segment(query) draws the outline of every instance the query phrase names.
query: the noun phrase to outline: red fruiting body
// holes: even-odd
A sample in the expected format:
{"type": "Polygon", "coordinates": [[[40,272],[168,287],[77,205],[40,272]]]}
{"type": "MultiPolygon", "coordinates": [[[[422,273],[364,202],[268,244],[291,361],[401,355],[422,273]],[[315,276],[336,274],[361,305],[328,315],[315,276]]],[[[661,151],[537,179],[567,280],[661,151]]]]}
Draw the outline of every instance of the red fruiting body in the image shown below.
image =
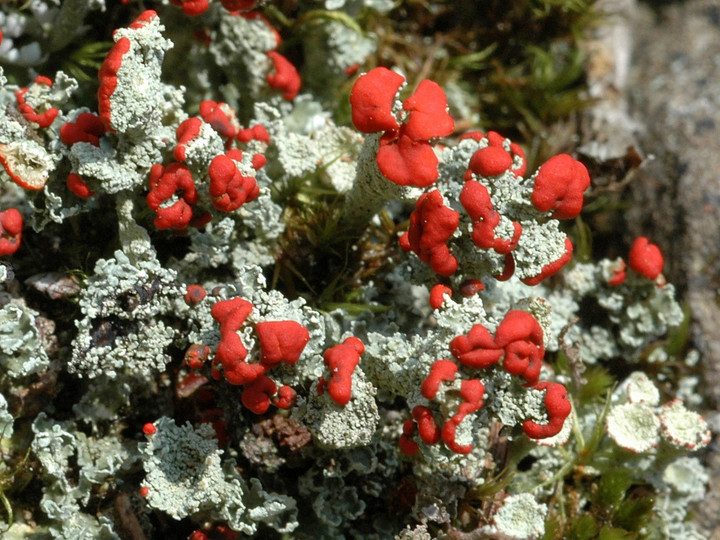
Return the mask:
{"type": "Polygon", "coordinates": [[[95,194],[95,192],[91,190],[87,184],[78,174],[74,173],[69,173],[66,180],[66,184],[68,188],[72,193],[78,197],[83,198],[88,198],[95,194]]]}
{"type": "Polygon", "coordinates": [[[297,362],[310,338],[308,330],[302,325],[295,321],[268,321],[256,323],[255,329],[261,346],[261,362],[269,367],[282,362],[293,365],[297,362]]]}
{"type": "Polygon", "coordinates": [[[475,369],[484,369],[498,362],[503,354],[502,347],[498,346],[489,331],[482,324],[476,324],[471,329],[467,336],[462,335],[454,338],[450,343],[449,347],[452,354],[459,362],[468,367],[475,369]]]}
{"type": "Polygon", "coordinates": [[[418,256],[422,261],[428,263],[435,272],[444,276],[450,276],[456,271],[458,263],[456,258],[451,254],[447,242],[459,225],[459,213],[444,205],[442,196],[438,190],[419,196],[415,208],[410,217],[410,225],[405,242],[418,256]]]}
{"type": "Polygon", "coordinates": [[[301,84],[301,79],[295,67],[282,55],[274,51],[269,51],[265,54],[271,59],[275,72],[267,75],[268,84],[272,87],[282,92],[283,98],[288,101],[292,101],[298,94],[301,84]]]}
{"type": "Polygon", "coordinates": [[[421,388],[421,393],[426,399],[430,400],[434,399],[439,389],[440,385],[443,381],[452,382],[458,369],[456,364],[450,360],[437,360],[432,365],[429,373],[423,382],[421,388]]]}
{"type": "MultiPolygon", "coordinates": [[[[18,110],[27,121],[36,123],[41,128],[45,128],[49,127],[58,115],[59,111],[56,107],[52,107],[41,113],[36,112],[31,105],[25,102],[25,95],[29,89],[23,87],[15,92],[15,96],[18,104],[18,110]]],[[[46,77],[36,77],[34,83],[46,86],[52,86],[52,81],[46,77]]]]}
{"type": "Polygon", "coordinates": [[[125,37],[121,37],[113,46],[109,51],[99,70],[98,75],[100,85],[98,91],[98,110],[100,118],[108,130],[111,130],[111,97],[117,86],[117,73],[121,66],[123,56],[131,49],[131,41],[125,37]]]}
{"type": "Polygon", "coordinates": [[[200,103],[199,109],[200,115],[205,122],[209,123],[216,132],[222,137],[227,139],[236,137],[240,129],[234,109],[227,104],[222,102],[217,102],[209,100],[205,100],[200,103]]]}
{"type": "Polygon", "coordinates": [[[142,430],[145,435],[152,435],[156,433],[157,432],[157,428],[155,427],[153,423],[147,423],[143,425],[142,430]]]}
{"type": "Polygon", "coordinates": [[[472,451],[472,444],[464,445],[458,444],[455,440],[456,430],[460,423],[465,419],[467,415],[479,410],[483,406],[484,386],[480,380],[476,379],[471,379],[462,381],[460,394],[464,401],[458,408],[458,412],[449,420],[444,424],[441,434],[443,441],[451,451],[461,454],[466,454],[472,451]]]}
{"type": "Polygon", "coordinates": [[[148,496],[149,492],[149,488],[145,486],[144,486],[140,488],[139,492],[140,494],[143,498],[148,496]]]}
{"type": "Polygon", "coordinates": [[[517,246],[522,230],[521,224],[513,222],[514,233],[512,238],[508,239],[499,238],[495,237],[495,229],[500,222],[501,216],[494,208],[487,187],[474,180],[467,180],[464,185],[459,198],[461,203],[473,221],[472,240],[480,249],[493,249],[500,254],[507,254],[517,246]]]}
{"type": "Polygon", "coordinates": [[[265,127],[259,124],[252,127],[240,130],[238,130],[236,137],[239,142],[244,143],[250,142],[252,140],[256,140],[270,144],[270,137],[265,127]]]}
{"type": "Polygon", "coordinates": [[[69,122],[60,126],[60,138],[66,145],[71,146],[78,142],[86,142],[99,147],[99,138],[107,131],[102,121],[97,115],[88,112],[79,114],[74,123],[69,122]]]}
{"type": "Polygon", "coordinates": [[[493,276],[496,280],[501,281],[505,281],[511,278],[514,273],[515,269],[515,262],[512,253],[505,254],[504,268],[502,274],[493,276]]]}
{"type": "Polygon", "coordinates": [[[21,244],[21,240],[23,224],[23,218],[20,212],[16,208],[11,208],[0,213],[0,256],[13,254],[17,251],[21,244]]]}
{"type": "Polygon", "coordinates": [[[565,254],[555,261],[550,263],[543,267],[541,273],[536,276],[529,277],[521,279],[522,282],[528,285],[536,285],[548,277],[556,273],[569,262],[572,257],[573,251],[573,245],[570,239],[566,237],[565,242],[565,247],[566,251],[565,254]]]}
{"type": "Polygon", "coordinates": [[[438,160],[432,147],[427,141],[416,141],[405,135],[401,128],[399,136],[382,137],[376,159],[379,170],[386,178],[396,184],[403,186],[411,185],[418,187],[427,187],[438,179],[438,160]]]}
{"type": "Polygon", "coordinates": [[[197,530],[190,534],[190,535],[187,540],[208,540],[208,536],[205,532],[198,530],[197,530]]]}
{"type": "Polygon", "coordinates": [[[23,172],[21,168],[23,163],[26,159],[22,148],[13,147],[8,144],[4,144],[0,143],[0,163],[5,169],[7,173],[13,181],[24,189],[33,190],[39,190],[44,187],[48,179],[48,171],[36,166],[29,170],[27,166],[23,172]],[[25,175],[24,177],[20,175],[21,170],[25,175]],[[20,165],[20,167],[15,166],[20,165]]]}
{"type": "Polygon", "coordinates": [[[430,409],[420,405],[416,405],[412,411],[412,415],[417,425],[419,434],[421,439],[425,444],[430,445],[436,444],[441,439],[441,432],[437,425],[430,409]]]}
{"type": "Polygon", "coordinates": [[[204,365],[210,355],[210,347],[194,343],[189,346],[187,351],[185,351],[184,364],[191,369],[201,369],[204,365]]]}
{"type": "Polygon", "coordinates": [[[471,159],[469,165],[469,169],[483,177],[488,177],[500,175],[512,167],[512,157],[502,147],[490,146],[476,150],[471,159]]]}
{"type": "Polygon", "coordinates": [[[158,164],[154,165],[151,169],[149,182],[150,190],[146,198],[149,208],[156,212],[154,223],[158,229],[186,229],[192,217],[191,205],[197,203],[198,197],[190,170],[178,163],[172,163],[166,168],[158,164]],[[175,196],[179,197],[177,201],[169,206],[162,208],[162,204],[175,196]]]}
{"type": "Polygon", "coordinates": [[[508,170],[520,178],[525,174],[527,167],[526,157],[523,150],[518,144],[510,142],[510,153],[505,148],[504,143],[506,139],[498,133],[490,131],[486,136],[480,132],[470,132],[461,136],[461,140],[470,138],[479,142],[487,136],[488,146],[477,150],[471,158],[464,180],[471,180],[474,173],[484,177],[500,175],[508,170]],[[512,168],[516,158],[520,158],[521,164],[516,168],[512,168]]]}
{"type": "Polygon", "coordinates": [[[145,24],[149,23],[153,18],[157,17],[157,13],[153,10],[146,10],[137,17],[129,26],[130,29],[138,29],[142,28],[145,24]]]}
{"type": "Polygon", "coordinates": [[[297,395],[296,391],[291,387],[287,385],[282,385],[278,390],[277,395],[272,402],[279,408],[284,409],[289,409],[293,407],[296,403],[297,395]]]}
{"type": "Polygon", "coordinates": [[[413,436],[417,428],[416,424],[412,419],[408,419],[404,424],[403,429],[403,434],[399,437],[398,445],[401,451],[408,456],[414,456],[419,450],[419,445],[409,437],[413,436]]]}
{"type": "Polygon", "coordinates": [[[235,150],[215,157],[210,165],[208,173],[210,177],[209,192],[213,199],[211,204],[220,211],[229,212],[237,209],[244,203],[254,200],[259,195],[259,189],[254,178],[243,176],[238,169],[234,159],[242,160],[240,151],[235,150]]]}
{"type": "Polygon", "coordinates": [[[210,349],[208,346],[200,344],[191,344],[185,353],[184,358],[184,363],[191,369],[196,370],[202,368],[209,357],[210,349]]]}
{"type": "Polygon", "coordinates": [[[540,382],[534,387],[538,390],[546,390],[544,401],[547,412],[548,420],[548,424],[538,424],[531,420],[526,420],[523,424],[523,430],[529,438],[540,439],[551,437],[557,435],[562,429],[564,422],[571,412],[572,408],[570,401],[567,398],[567,390],[564,385],[558,383],[548,382],[540,382]]]}
{"type": "Polygon", "coordinates": [[[392,111],[394,99],[404,82],[404,77],[383,67],[378,67],[358,78],[351,91],[350,100],[352,111],[352,121],[355,127],[362,133],[373,133],[382,131],[399,129],[399,125],[392,111]]]}
{"type": "Polygon", "coordinates": [[[268,409],[271,403],[270,397],[277,391],[277,386],[270,378],[264,375],[261,375],[244,388],[241,399],[244,406],[256,414],[264,414],[268,409]]]}
{"type": "Polygon", "coordinates": [[[258,0],[221,0],[221,3],[225,9],[231,12],[234,12],[242,10],[249,10],[254,8],[258,0]]]}
{"type": "Polygon", "coordinates": [[[480,280],[476,279],[469,279],[462,282],[459,287],[461,295],[465,297],[471,297],[475,295],[480,291],[484,290],[484,285],[480,280]]]}
{"type": "Polygon", "coordinates": [[[186,160],[186,145],[199,135],[203,122],[199,117],[191,117],[181,123],[176,130],[177,145],[174,149],[173,155],[176,160],[181,162],[186,160]]]}
{"type": "Polygon", "coordinates": [[[393,112],[394,99],[404,81],[403,77],[385,68],[379,67],[360,77],[354,85],[350,99],[353,123],[358,130],[365,133],[385,132],[380,141],[380,147],[376,158],[379,171],[389,180],[401,186],[411,185],[424,188],[430,185],[438,178],[438,159],[427,139],[452,134],[455,122],[447,112],[447,102],[444,92],[437,84],[429,80],[423,80],[412,96],[404,102],[403,109],[408,111],[407,122],[400,126],[393,112]]]}
{"type": "Polygon", "coordinates": [[[351,400],[352,375],[359,362],[360,356],[364,351],[364,346],[358,338],[353,337],[349,337],[341,344],[336,345],[324,351],[323,358],[331,373],[331,378],[327,385],[327,389],[330,396],[335,403],[340,406],[344,406],[351,400]]]}
{"type": "Polygon", "coordinates": [[[251,162],[253,169],[258,170],[264,166],[267,162],[267,159],[261,154],[254,154],[252,158],[251,162]]]}
{"type": "Polygon", "coordinates": [[[452,134],[454,127],[454,121],[447,111],[448,106],[445,94],[441,87],[433,81],[425,79],[421,81],[414,93],[403,104],[403,109],[409,112],[408,119],[404,126],[404,135],[415,141],[427,140],[452,134]]]}
{"type": "Polygon", "coordinates": [[[583,164],[566,154],[560,154],[552,158],[542,165],[535,176],[533,192],[531,198],[532,203],[539,212],[552,211],[552,217],[558,219],[571,219],[576,217],[582,209],[583,203],[583,193],[590,185],[590,178],[587,170],[583,164]]]}
{"type": "Polygon", "coordinates": [[[512,310],[507,313],[497,329],[495,335],[495,342],[498,347],[503,347],[505,354],[503,365],[504,369],[511,374],[520,376],[524,378],[528,386],[534,386],[538,381],[540,373],[542,360],[544,356],[543,331],[536,319],[529,313],[517,310],[512,310]]]}
{"type": "Polygon", "coordinates": [[[203,287],[199,285],[195,284],[191,284],[186,287],[186,293],[184,297],[185,302],[190,306],[193,306],[199,303],[205,298],[207,293],[203,287]]]}
{"type": "Polygon", "coordinates": [[[434,309],[440,309],[444,302],[444,295],[452,296],[452,289],[442,284],[436,284],[431,290],[429,300],[430,306],[434,309]]]}
{"type": "Polygon", "coordinates": [[[624,282],[626,278],[627,274],[626,269],[626,262],[621,259],[614,269],[613,274],[608,281],[609,286],[618,286],[624,282]]]}
{"type": "Polygon", "coordinates": [[[630,268],[634,271],[654,281],[661,273],[664,265],[664,259],[661,251],[657,245],[650,243],[646,237],[638,237],[634,242],[630,250],[628,258],[630,268]]]}
{"type": "Polygon", "coordinates": [[[266,369],[262,364],[250,364],[245,361],[247,350],[237,332],[240,328],[251,311],[253,307],[251,303],[239,297],[217,302],[211,309],[211,315],[220,325],[221,341],[218,346],[213,362],[218,362],[222,364],[226,379],[233,385],[242,385],[249,384],[264,373],[266,369]]]}
{"type": "Polygon", "coordinates": [[[185,15],[192,16],[198,16],[204,13],[209,7],[209,0],[169,0],[173,5],[181,7],[185,15]]]}

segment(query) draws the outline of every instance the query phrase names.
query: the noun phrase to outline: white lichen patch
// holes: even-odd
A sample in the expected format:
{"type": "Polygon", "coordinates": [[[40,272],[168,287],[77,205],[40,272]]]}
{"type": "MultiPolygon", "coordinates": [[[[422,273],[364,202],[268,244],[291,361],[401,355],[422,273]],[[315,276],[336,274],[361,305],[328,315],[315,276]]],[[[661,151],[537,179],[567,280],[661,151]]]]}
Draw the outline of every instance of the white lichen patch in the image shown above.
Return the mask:
{"type": "Polygon", "coordinates": [[[318,445],[325,448],[346,449],[365,445],[369,443],[378,425],[379,417],[375,396],[376,391],[358,366],[352,375],[351,400],[344,406],[339,406],[333,403],[329,393],[325,391],[320,395],[315,384],[310,388],[307,403],[293,411],[293,415],[304,424],[313,435],[318,445]]]}
{"type": "Polygon", "coordinates": [[[523,539],[536,537],[543,534],[545,529],[545,519],[547,512],[547,506],[537,502],[531,494],[527,493],[513,495],[506,498],[503,505],[494,517],[494,524],[499,532],[512,538],[523,539]]]}
{"type": "Polygon", "coordinates": [[[658,406],[660,399],[659,391],[655,385],[644,372],[633,372],[625,382],[625,390],[628,400],[633,403],[644,403],[651,406],[658,406]]]}
{"type": "Polygon", "coordinates": [[[650,406],[640,403],[628,403],[612,407],[607,416],[606,425],[608,435],[621,447],[636,453],[647,452],[658,444],[659,436],[660,421],[650,406]]]}
{"type": "Polygon", "coordinates": [[[701,499],[705,492],[705,486],[709,479],[708,473],[703,467],[698,458],[690,457],[682,457],[677,459],[668,465],[663,472],[662,477],[663,482],[679,495],[689,497],[693,500],[697,500],[701,499]]]}
{"type": "Polygon", "coordinates": [[[677,399],[664,405],[660,418],[663,436],[674,445],[679,447],[683,447],[694,450],[704,447],[710,442],[711,434],[706,421],[697,413],[686,408],[681,400],[677,399]]]}

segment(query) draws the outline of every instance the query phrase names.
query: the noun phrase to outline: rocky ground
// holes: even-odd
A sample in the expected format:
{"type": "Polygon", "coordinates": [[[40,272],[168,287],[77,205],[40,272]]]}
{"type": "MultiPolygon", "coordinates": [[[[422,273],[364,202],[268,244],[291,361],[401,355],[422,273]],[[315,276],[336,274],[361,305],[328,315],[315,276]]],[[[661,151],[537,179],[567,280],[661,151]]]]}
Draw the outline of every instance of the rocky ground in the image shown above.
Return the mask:
{"type": "MultiPolygon", "coordinates": [[[[598,100],[585,119],[583,140],[588,141],[581,149],[599,162],[627,159],[628,154],[642,157],[643,161],[634,173],[627,194],[634,204],[623,216],[626,241],[641,234],[650,237],[661,246],[666,256],[666,277],[679,287],[692,315],[692,341],[702,354],[707,415],[717,434],[720,430],[720,213],[720,2],[713,0],[645,4],[629,0],[610,0],[601,4],[611,15],[589,44],[591,55],[591,94],[598,100]]],[[[713,472],[706,504],[698,510],[698,521],[711,532],[711,538],[720,538],[720,451],[716,440],[711,446],[707,458],[713,472]]]]}

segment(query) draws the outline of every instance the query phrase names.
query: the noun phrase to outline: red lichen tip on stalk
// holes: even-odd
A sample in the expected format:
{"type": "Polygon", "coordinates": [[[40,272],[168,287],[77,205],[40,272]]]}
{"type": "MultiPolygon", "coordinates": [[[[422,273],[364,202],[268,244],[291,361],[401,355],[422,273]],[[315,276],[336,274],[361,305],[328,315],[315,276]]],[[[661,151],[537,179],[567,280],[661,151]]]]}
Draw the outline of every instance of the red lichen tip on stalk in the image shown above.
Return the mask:
{"type": "Polygon", "coordinates": [[[283,385],[278,389],[277,396],[273,400],[273,404],[279,408],[284,409],[288,409],[292,408],[295,404],[297,399],[297,392],[291,387],[287,385],[283,385]]]}
{"type": "Polygon", "coordinates": [[[100,138],[106,131],[105,126],[100,118],[96,114],[86,112],[79,114],[75,121],[66,123],[60,127],[60,138],[66,145],[71,146],[78,142],[86,142],[98,147],[100,138]]]}
{"type": "Polygon", "coordinates": [[[237,140],[242,143],[246,143],[255,140],[269,144],[270,142],[270,136],[265,127],[259,124],[257,124],[250,128],[242,129],[237,132],[236,137],[237,140]]]}
{"type": "Polygon", "coordinates": [[[471,452],[473,448],[473,444],[461,445],[455,441],[457,428],[468,415],[482,408],[485,389],[481,381],[477,379],[471,379],[462,381],[460,394],[464,401],[459,405],[457,413],[449,420],[445,424],[442,429],[441,434],[442,440],[451,451],[461,454],[467,454],[471,452]]]}
{"type": "Polygon", "coordinates": [[[200,344],[191,344],[185,353],[183,361],[188,368],[194,370],[198,370],[202,368],[209,357],[210,349],[208,346],[200,344]]]}
{"type": "Polygon", "coordinates": [[[269,409],[271,402],[270,396],[276,393],[277,387],[275,383],[268,377],[264,375],[260,375],[253,381],[244,388],[241,398],[243,405],[252,412],[260,415],[265,413],[269,409]]]}
{"type": "Polygon", "coordinates": [[[78,174],[74,173],[69,173],[66,180],[66,184],[69,190],[75,195],[80,198],[88,198],[94,195],[96,193],[91,190],[85,181],[78,174]]]}
{"type": "Polygon", "coordinates": [[[429,303],[433,310],[438,309],[442,307],[445,300],[445,295],[452,297],[452,289],[445,285],[439,283],[432,287],[429,297],[429,303]]]}
{"type": "Polygon", "coordinates": [[[327,390],[332,400],[339,406],[345,406],[350,400],[352,396],[352,375],[359,362],[360,356],[364,351],[364,346],[358,338],[352,337],[348,337],[343,343],[334,346],[326,350],[323,355],[325,362],[331,373],[331,377],[329,382],[327,382],[327,390]]]}
{"type": "Polygon", "coordinates": [[[184,301],[190,306],[194,306],[198,304],[205,298],[207,294],[205,290],[202,286],[195,284],[191,284],[186,287],[186,293],[184,296],[184,301]]]}
{"type": "Polygon", "coordinates": [[[466,297],[470,297],[474,296],[484,289],[484,285],[480,280],[471,278],[464,281],[460,284],[459,289],[462,296],[466,297]]]}
{"type": "Polygon", "coordinates": [[[206,12],[209,7],[209,0],[170,0],[171,4],[176,6],[181,7],[184,14],[193,17],[198,16],[206,12]]]}
{"type": "Polygon", "coordinates": [[[216,156],[212,161],[209,167],[208,173],[210,177],[209,191],[212,198],[212,203],[215,208],[221,211],[228,212],[236,210],[245,203],[254,200],[259,194],[259,187],[253,177],[243,176],[237,167],[235,159],[242,160],[242,153],[237,150],[232,150],[223,155],[216,156]]]}
{"type": "Polygon", "coordinates": [[[383,176],[395,184],[403,186],[428,187],[438,179],[438,160],[432,147],[427,141],[416,141],[405,135],[401,129],[400,135],[393,138],[383,138],[380,142],[380,146],[376,159],[378,167],[383,176]]]}
{"type": "Polygon", "coordinates": [[[536,285],[545,279],[556,273],[564,267],[569,262],[572,257],[574,247],[570,239],[571,238],[565,238],[565,253],[558,259],[544,266],[539,275],[524,278],[520,280],[526,284],[531,286],[536,285]]]}
{"type": "Polygon", "coordinates": [[[467,336],[461,335],[454,338],[450,343],[450,351],[457,360],[464,365],[476,369],[484,369],[498,363],[503,354],[503,348],[498,346],[489,331],[482,324],[476,324],[471,329],[467,336]]]}
{"type": "Polygon", "coordinates": [[[421,393],[426,399],[430,400],[434,399],[442,382],[452,382],[457,372],[458,366],[451,360],[442,359],[435,361],[432,365],[429,373],[423,382],[421,388],[421,393]]]}
{"type": "Polygon", "coordinates": [[[157,164],[151,168],[149,183],[150,191],[146,198],[148,207],[156,213],[154,224],[159,230],[171,228],[181,230],[187,228],[193,215],[191,206],[198,202],[198,196],[190,170],[178,163],[172,163],[167,167],[157,164]],[[167,201],[176,196],[178,200],[169,206],[161,206],[167,201]]]}
{"type": "Polygon", "coordinates": [[[123,56],[130,51],[132,45],[130,40],[126,37],[121,37],[113,46],[109,51],[98,73],[99,84],[98,95],[98,108],[99,116],[108,131],[113,131],[111,125],[112,107],[111,98],[117,87],[118,82],[117,78],[117,74],[122,64],[123,56]]]}
{"type": "Polygon", "coordinates": [[[256,324],[255,329],[260,342],[261,354],[260,363],[270,366],[283,362],[293,366],[299,359],[310,338],[307,328],[295,321],[264,321],[256,324]]]}
{"type": "Polygon", "coordinates": [[[191,117],[181,123],[176,130],[176,134],[177,144],[174,149],[173,154],[176,161],[182,162],[186,160],[186,148],[188,143],[189,143],[200,134],[203,122],[199,117],[191,117]]]}
{"type": "Polygon", "coordinates": [[[282,92],[283,98],[288,101],[292,101],[297,95],[301,86],[301,79],[296,69],[290,61],[282,55],[274,51],[269,51],[265,54],[271,59],[274,69],[274,73],[268,74],[266,78],[269,85],[274,88],[282,92]]]}
{"type": "Polygon", "coordinates": [[[591,181],[587,170],[583,164],[566,154],[560,154],[552,158],[542,165],[535,176],[533,192],[531,198],[532,203],[538,211],[543,212],[552,211],[552,217],[558,219],[571,219],[576,217],[582,209],[583,203],[583,193],[590,185],[591,181]]]}
{"type": "Polygon", "coordinates": [[[567,390],[563,384],[551,382],[540,382],[534,388],[538,390],[546,390],[544,401],[547,412],[548,420],[547,424],[539,424],[531,420],[526,420],[523,424],[523,430],[528,437],[535,439],[543,439],[557,435],[562,429],[564,422],[570,414],[572,409],[571,403],[567,397],[567,390]]]}
{"type": "Polygon", "coordinates": [[[410,226],[408,232],[401,239],[401,245],[406,245],[417,254],[422,261],[429,264],[433,271],[443,276],[451,276],[457,269],[458,261],[451,253],[447,243],[459,225],[459,213],[444,205],[442,196],[438,190],[419,196],[415,208],[410,217],[410,226]]]}
{"type": "Polygon", "coordinates": [[[411,438],[417,430],[417,427],[415,423],[412,419],[407,419],[403,426],[403,432],[398,441],[398,445],[402,453],[411,457],[417,454],[419,450],[419,446],[417,442],[413,441],[411,438]]]}
{"type": "MultiPolygon", "coordinates": [[[[214,367],[219,362],[223,367],[223,371],[228,382],[234,385],[244,385],[250,383],[265,373],[266,367],[261,364],[250,364],[245,361],[248,352],[237,332],[241,327],[253,307],[251,303],[239,297],[217,302],[211,309],[211,315],[220,325],[221,341],[218,346],[213,361],[214,367]]],[[[221,376],[216,366],[211,373],[214,379],[221,376]]]]}
{"type": "Polygon", "coordinates": [[[240,130],[240,126],[237,120],[235,111],[232,107],[225,103],[207,100],[200,102],[199,111],[200,115],[204,121],[208,123],[221,137],[228,139],[235,138],[240,130]]]}
{"type": "Polygon", "coordinates": [[[543,332],[542,328],[535,318],[529,313],[517,310],[512,310],[507,313],[497,329],[495,335],[495,341],[496,345],[503,348],[505,353],[503,364],[504,369],[510,374],[524,377],[528,387],[537,384],[540,373],[542,360],[545,352],[543,342],[543,332]]]}
{"type": "Polygon", "coordinates": [[[139,491],[140,495],[144,498],[148,496],[149,492],[150,491],[148,487],[144,486],[142,487],[141,487],[139,491]]]}
{"type": "Polygon", "coordinates": [[[490,131],[485,136],[482,132],[474,131],[462,135],[460,139],[471,139],[479,141],[486,137],[488,146],[477,150],[471,158],[464,180],[471,180],[473,174],[485,177],[497,176],[509,171],[519,177],[524,176],[527,168],[527,162],[525,154],[521,146],[512,142],[496,132],[490,131]],[[509,142],[509,153],[505,148],[505,141],[509,142]],[[513,167],[518,157],[521,165],[513,167]]]}
{"type": "Polygon", "coordinates": [[[403,104],[403,109],[410,113],[404,126],[404,134],[411,139],[417,141],[446,136],[452,134],[454,130],[454,120],[448,113],[448,107],[446,95],[440,86],[433,81],[426,79],[421,81],[414,93],[403,104]]]}
{"type": "Polygon", "coordinates": [[[642,275],[651,280],[655,280],[662,272],[664,264],[664,258],[660,249],[657,245],[650,243],[646,237],[638,237],[634,242],[631,248],[628,256],[630,269],[642,275]]]}
{"type": "MultiPolygon", "coordinates": [[[[42,113],[37,112],[30,104],[26,103],[25,98],[28,88],[24,87],[16,91],[15,95],[17,102],[19,111],[27,121],[35,123],[41,128],[48,128],[59,114],[59,110],[55,107],[48,108],[42,113]]],[[[38,76],[33,82],[38,85],[52,87],[52,80],[44,76],[38,76]]]]}
{"type": "Polygon", "coordinates": [[[257,0],[221,0],[221,3],[226,10],[232,13],[233,12],[249,10],[253,9],[257,3],[257,0]]]}
{"type": "Polygon", "coordinates": [[[622,284],[625,280],[627,275],[626,268],[626,264],[624,260],[620,259],[617,265],[613,270],[613,275],[609,278],[608,283],[611,286],[618,286],[622,284]]]}
{"type": "Polygon", "coordinates": [[[23,218],[21,213],[15,208],[11,208],[0,213],[0,256],[11,255],[15,253],[19,248],[21,243],[23,224],[23,218]]]}
{"type": "Polygon", "coordinates": [[[392,111],[395,97],[405,81],[404,77],[384,67],[378,67],[360,76],[353,86],[350,97],[353,124],[361,133],[373,133],[390,130],[397,130],[399,125],[392,111]]]}
{"type": "Polygon", "coordinates": [[[152,435],[156,433],[157,432],[157,428],[155,427],[153,423],[147,423],[143,425],[142,430],[145,435],[152,435]]]}
{"type": "Polygon", "coordinates": [[[487,187],[476,181],[471,179],[465,181],[459,199],[463,207],[473,221],[472,239],[476,246],[482,249],[493,249],[499,254],[508,254],[517,246],[523,229],[519,223],[513,222],[513,238],[506,239],[495,237],[495,229],[500,222],[502,216],[494,209],[487,187]]]}
{"type": "Polygon", "coordinates": [[[417,424],[418,432],[422,441],[428,445],[433,445],[440,441],[441,437],[441,430],[437,425],[431,410],[429,408],[419,405],[418,405],[413,408],[412,413],[413,418],[417,424]]]}

